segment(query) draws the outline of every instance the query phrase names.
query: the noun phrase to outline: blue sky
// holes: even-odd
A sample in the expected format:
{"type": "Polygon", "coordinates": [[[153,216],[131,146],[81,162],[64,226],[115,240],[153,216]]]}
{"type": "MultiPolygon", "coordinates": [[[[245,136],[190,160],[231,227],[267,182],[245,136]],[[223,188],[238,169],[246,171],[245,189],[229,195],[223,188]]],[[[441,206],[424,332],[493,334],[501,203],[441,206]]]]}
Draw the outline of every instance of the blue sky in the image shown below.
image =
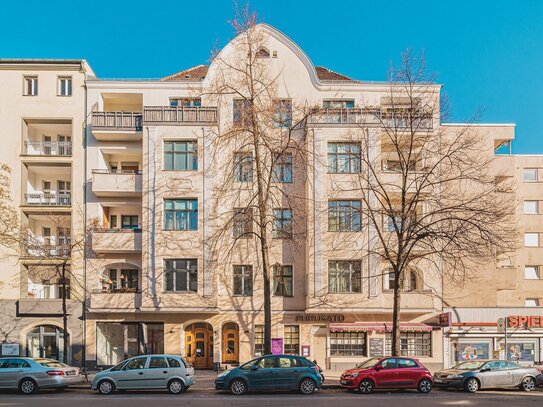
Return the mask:
{"type": "MultiPolygon", "coordinates": [[[[429,69],[436,74],[451,102],[454,122],[464,120],[481,107],[484,111],[481,122],[517,123],[514,153],[543,154],[543,116],[539,104],[543,96],[543,76],[540,72],[543,65],[543,1],[465,0],[358,1],[286,0],[252,0],[251,5],[262,21],[275,26],[289,36],[303,48],[314,63],[362,80],[384,80],[391,61],[397,61],[404,49],[424,50],[429,69]]],[[[233,2],[229,0],[170,1],[80,0],[3,1],[0,17],[0,58],[87,58],[99,77],[160,77],[208,61],[211,49],[224,45],[233,35],[228,22],[233,16],[233,2]]]]}

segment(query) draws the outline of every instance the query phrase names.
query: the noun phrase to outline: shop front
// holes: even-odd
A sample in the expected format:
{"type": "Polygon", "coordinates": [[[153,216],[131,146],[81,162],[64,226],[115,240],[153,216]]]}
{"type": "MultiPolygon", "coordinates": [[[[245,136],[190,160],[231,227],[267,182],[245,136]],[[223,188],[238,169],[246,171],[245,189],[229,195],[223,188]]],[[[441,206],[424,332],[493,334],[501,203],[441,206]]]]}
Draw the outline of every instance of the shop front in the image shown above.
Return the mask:
{"type": "Polygon", "coordinates": [[[449,367],[466,360],[485,359],[506,359],[517,362],[522,365],[542,364],[543,358],[543,313],[533,308],[457,308],[444,310],[450,315],[450,326],[444,329],[444,353],[445,365],[449,367]]]}

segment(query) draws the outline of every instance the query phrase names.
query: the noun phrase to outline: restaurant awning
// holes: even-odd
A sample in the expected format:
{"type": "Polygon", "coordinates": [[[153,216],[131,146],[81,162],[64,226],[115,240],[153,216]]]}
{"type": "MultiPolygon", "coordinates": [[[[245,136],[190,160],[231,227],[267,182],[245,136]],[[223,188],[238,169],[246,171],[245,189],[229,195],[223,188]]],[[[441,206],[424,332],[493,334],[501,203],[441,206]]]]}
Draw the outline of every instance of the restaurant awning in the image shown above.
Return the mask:
{"type": "MultiPolygon", "coordinates": [[[[367,332],[371,331],[382,332],[392,332],[392,323],[388,322],[384,323],[369,322],[367,323],[352,323],[330,324],[329,326],[330,332],[367,332]]],[[[428,332],[433,330],[432,326],[422,323],[413,323],[407,322],[405,323],[400,323],[400,331],[405,332],[428,332]]]]}

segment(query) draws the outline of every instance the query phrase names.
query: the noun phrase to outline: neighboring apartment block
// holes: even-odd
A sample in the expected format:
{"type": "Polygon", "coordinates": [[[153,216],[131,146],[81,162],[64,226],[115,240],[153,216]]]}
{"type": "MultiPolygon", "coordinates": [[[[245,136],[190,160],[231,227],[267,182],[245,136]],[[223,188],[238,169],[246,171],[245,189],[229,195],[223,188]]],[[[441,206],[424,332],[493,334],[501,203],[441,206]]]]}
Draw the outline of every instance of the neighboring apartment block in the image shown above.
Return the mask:
{"type": "MultiPolygon", "coordinates": [[[[214,364],[239,364],[263,352],[262,278],[258,268],[261,260],[250,238],[238,239],[254,232],[251,217],[241,210],[217,241],[220,213],[235,212],[254,181],[253,154],[235,143],[217,153],[212,146],[234,122],[242,120],[239,99],[232,95],[217,100],[208,90],[219,74],[216,60],[209,66],[198,66],[158,80],[100,80],[83,61],[0,61],[0,83],[5,91],[0,98],[0,135],[4,144],[0,160],[12,167],[13,198],[34,240],[47,248],[33,258],[31,246],[18,256],[2,258],[1,317],[6,343],[17,343],[23,355],[59,357],[63,338],[59,316],[59,295],[57,250],[70,246],[70,273],[82,283],[70,284],[70,353],[75,364],[84,358],[88,366],[112,366],[131,355],[166,352],[185,355],[198,368],[212,368],[214,364]],[[230,197],[231,185],[246,185],[247,191],[230,197]],[[216,247],[230,248],[228,257],[216,247]],[[73,244],[84,235],[84,245],[73,244]]],[[[256,28],[267,38],[260,56],[268,61],[272,75],[280,77],[277,93],[283,121],[297,120],[292,106],[311,105],[323,108],[326,114],[309,116],[305,126],[296,129],[293,136],[309,140],[313,164],[304,165],[298,156],[287,157],[273,169],[274,182],[300,198],[300,205],[273,205],[274,221],[270,228],[270,262],[272,266],[273,346],[285,352],[307,356],[327,368],[340,369],[367,357],[389,354],[393,283],[375,260],[361,254],[372,234],[359,213],[362,193],[351,188],[361,163],[355,159],[362,147],[351,139],[352,131],[360,128],[364,113],[360,106],[372,106],[387,117],[387,84],[357,81],[313,64],[296,44],[271,26],[260,25],[256,28]]],[[[511,314],[504,307],[515,307],[515,315],[537,315],[541,289],[543,218],[543,190],[543,158],[506,155],[497,157],[497,166],[511,172],[503,190],[519,203],[519,224],[527,243],[511,258],[500,260],[477,273],[477,280],[460,288],[445,284],[434,269],[417,270],[408,276],[402,300],[401,351],[433,367],[452,364],[469,353],[498,357],[501,347],[495,319],[511,314]],[[440,317],[451,310],[450,325],[444,327],[440,317]]],[[[508,343],[517,346],[526,362],[543,360],[543,328],[515,332],[508,343]]],[[[474,126],[488,141],[488,155],[500,151],[514,139],[514,125],[488,125],[474,126]]],[[[393,180],[397,158],[390,156],[381,165],[393,180]]],[[[225,59],[237,52],[235,39],[220,52],[225,59]]],[[[380,140],[377,123],[367,123],[368,136],[380,140]]],[[[433,118],[424,129],[453,129],[433,118]]],[[[439,84],[429,90],[433,97],[439,96],[439,84]]]]}

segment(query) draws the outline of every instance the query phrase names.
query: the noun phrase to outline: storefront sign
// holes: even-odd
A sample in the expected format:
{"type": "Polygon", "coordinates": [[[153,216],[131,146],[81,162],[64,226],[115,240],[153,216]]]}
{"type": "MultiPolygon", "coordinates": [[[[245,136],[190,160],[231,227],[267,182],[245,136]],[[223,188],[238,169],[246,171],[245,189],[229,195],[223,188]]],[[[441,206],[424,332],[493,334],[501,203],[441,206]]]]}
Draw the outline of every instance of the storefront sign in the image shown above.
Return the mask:
{"type": "Polygon", "coordinates": [[[4,344],[6,343],[2,344],[2,356],[19,356],[19,345],[18,343],[12,344],[4,344]]]}
{"type": "Polygon", "coordinates": [[[382,338],[370,338],[370,357],[382,357],[384,353],[384,339],[382,338]]]}
{"type": "Polygon", "coordinates": [[[509,316],[507,319],[507,326],[513,328],[524,328],[522,327],[531,328],[543,328],[543,316],[509,316]]]}
{"type": "Polygon", "coordinates": [[[323,322],[336,323],[345,321],[345,316],[341,314],[301,314],[296,316],[296,322],[323,322]]]}
{"type": "Polygon", "coordinates": [[[447,312],[439,314],[439,326],[442,327],[450,327],[452,322],[452,313],[450,312],[447,312]]]}
{"type": "Polygon", "coordinates": [[[283,338],[272,338],[271,341],[271,350],[272,354],[282,354],[283,352],[283,338]]]}
{"type": "Polygon", "coordinates": [[[302,352],[302,356],[307,357],[311,356],[310,355],[310,345],[302,345],[301,350],[302,352]]]}

